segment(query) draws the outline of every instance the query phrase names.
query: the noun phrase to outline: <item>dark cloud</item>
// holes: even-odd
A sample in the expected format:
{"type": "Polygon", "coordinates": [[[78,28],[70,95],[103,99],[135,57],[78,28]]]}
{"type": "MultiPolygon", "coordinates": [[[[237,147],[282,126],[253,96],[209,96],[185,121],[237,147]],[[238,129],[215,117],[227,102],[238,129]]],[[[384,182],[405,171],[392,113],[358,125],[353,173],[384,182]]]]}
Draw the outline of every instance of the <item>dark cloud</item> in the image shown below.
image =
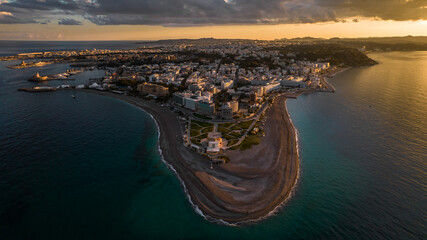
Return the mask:
{"type": "Polygon", "coordinates": [[[30,23],[37,23],[33,16],[34,12],[28,9],[22,9],[20,8],[16,9],[12,7],[6,6],[4,5],[6,4],[0,4],[0,24],[9,24],[30,23]]]}
{"type": "Polygon", "coordinates": [[[51,20],[47,19],[49,20],[45,20],[38,22],[41,24],[47,24],[51,22],[51,20]]]}
{"type": "Polygon", "coordinates": [[[173,0],[150,0],[140,1],[130,0],[116,1],[105,0],[97,2],[99,7],[89,8],[84,17],[97,24],[124,24],[179,25],[200,25],[223,24],[253,24],[306,23],[336,21],[336,15],[333,9],[319,8],[304,1],[290,0],[269,0],[265,1],[257,0],[183,0],[179,1],[173,0]]]}
{"type": "Polygon", "coordinates": [[[398,21],[427,19],[427,0],[344,0],[315,0],[313,3],[320,7],[332,8],[339,12],[341,17],[351,17],[358,16],[376,18],[383,20],[393,20],[398,21]]]}
{"type": "Polygon", "coordinates": [[[297,23],[338,22],[344,19],[357,19],[365,17],[386,20],[418,20],[427,18],[427,0],[119,0],[14,0],[16,1],[0,4],[0,11],[11,12],[15,18],[8,16],[0,17],[0,23],[7,23],[5,19],[12,23],[19,21],[23,23],[40,20],[40,16],[55,15],[62,17],[66,15],[78,15],[98,25],[116,25],[120,24],[178,26],[230,24],[264,24],[297,23]],[[33,13],[25,16],[19,12],[33,11],[39,14],[33,13]]]}
{"type": "Polygon", "coordinates": [[[63,18],[59,20],[58,23],[60,25],[82,25],[82,22],[71,18],[63,18]]]}

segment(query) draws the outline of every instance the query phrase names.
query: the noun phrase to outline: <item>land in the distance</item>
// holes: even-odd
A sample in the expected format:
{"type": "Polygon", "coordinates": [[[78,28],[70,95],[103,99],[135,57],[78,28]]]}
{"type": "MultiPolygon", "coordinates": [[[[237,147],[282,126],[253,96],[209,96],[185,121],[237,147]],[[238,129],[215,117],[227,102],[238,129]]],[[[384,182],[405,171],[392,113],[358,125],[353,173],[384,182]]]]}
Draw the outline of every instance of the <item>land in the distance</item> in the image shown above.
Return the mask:
{"type": "Polygon", "coordinates": [[[157,122],[160,132],[159,145],[165,160],[176,171],[193,203],[208,218],[222,220],[229,223],[243,223],[265,217],[284,202],[290,195],[297,181],[299,170],[297,142],[295,131],[285,106],[286,98],[296,98],[299,94],[315,92],[332,92],[336,90],[324,79],[349,67],[369,66],[377,63],[365,54],[366,48],[358,49],[343,44],[310,39],[269,41],[200,39],[196,40],[173,40],[137,43],[137,48],[129,50],[91,50],[30,53],[4,57],[0,60],[39,59],[82,67],[82,71],[100,69],[105,71],[105,76],[77,86],[63,85],[52,87],[23,88],[21,90],[38,92],[66,88],[73,88],[88,92],[115,97],[141,108],[151,114],[157,122]]]}

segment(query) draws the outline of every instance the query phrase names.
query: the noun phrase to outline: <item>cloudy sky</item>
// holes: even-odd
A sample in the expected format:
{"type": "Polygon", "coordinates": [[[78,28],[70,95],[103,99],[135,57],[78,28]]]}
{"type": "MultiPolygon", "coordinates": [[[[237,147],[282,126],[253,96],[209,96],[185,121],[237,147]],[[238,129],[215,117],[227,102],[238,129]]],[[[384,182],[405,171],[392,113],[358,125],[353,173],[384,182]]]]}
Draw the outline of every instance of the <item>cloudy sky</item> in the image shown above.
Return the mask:
{"type": "Polygon", "coordinates": [[[133,40],[175,38],[197,38],[204,37],[268,39],[309,36],[320,37],[351,37],[411,35],[427,35],[427,0],[0,0],[0,40],[15,39],[60,40],[133,40]]]}

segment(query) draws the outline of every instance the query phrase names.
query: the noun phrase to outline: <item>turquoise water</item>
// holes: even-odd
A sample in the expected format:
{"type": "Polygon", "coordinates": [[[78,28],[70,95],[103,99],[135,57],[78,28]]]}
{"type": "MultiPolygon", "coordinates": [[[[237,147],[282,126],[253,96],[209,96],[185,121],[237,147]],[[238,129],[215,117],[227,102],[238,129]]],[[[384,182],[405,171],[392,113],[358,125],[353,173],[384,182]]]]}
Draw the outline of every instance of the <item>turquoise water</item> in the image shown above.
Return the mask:
{"type": "MultiPolygon", "coordinates": [[[[338,89],[335,94],[319,93],[302,96],[296,100],[288,100],[288,109],[299,133],[299,141],[302,173],[295,194],[277,214],[261,222],[242,227],[230,227],[207,222],[192,209],[176,177],[162,162],[156,148],[157,132],[153,121],[147,114],[132,106],[114,99],[78,92],[57,91],[53,93],[33,94],[15,91],[19,87],[30,84],[24,81],[37,70],[44,74],[55,73],[67,67],[63,65],[46,66],[40,69],[12,70],[4,68],[5,62],[0,64],[0,239],[144,239],[148,238],[191,239],[421,239],[427,238],[425,217],[427,212],[426,206],[427,112],[427,52],[393,52],[369,55],[381,64],[372,67],[347,70],[330,81],[338,89]],[[74,101],[71,94],[77,97],[74,101]]],[[[86,82],[87,78],[99,76],[102,72],[93,71],[78,77],[77,82],[86,82]]]]}

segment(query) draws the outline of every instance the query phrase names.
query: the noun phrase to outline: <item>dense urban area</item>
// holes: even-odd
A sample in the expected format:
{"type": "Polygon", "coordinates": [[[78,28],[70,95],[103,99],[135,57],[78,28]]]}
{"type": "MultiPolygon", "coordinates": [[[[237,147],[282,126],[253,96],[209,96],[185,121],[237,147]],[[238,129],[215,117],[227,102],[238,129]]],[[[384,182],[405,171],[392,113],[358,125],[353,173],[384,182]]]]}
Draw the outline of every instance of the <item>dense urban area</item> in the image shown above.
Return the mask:
{"type": "Polygon", "coordinates": [[[89,50],[27,53],[1,58],[1,60],[21,60],[20,64],[8,66],[12,68],[36,67],[58,63],[68,63],[72,69],[65,72],[47,76],[36,74],[28,80],[35,82],[45,82],[51,80],[70,80],[72,75],[96,69],[103,69],[106,73],[102,77],[90,80],[87,85],[38,86],[19,90],[34,92],[52,91],[69,88],[108,91],[118,94],[132,95],[158,102],[176,112],[185,124],[184,141],[187,146],[208,157],[214,162],[225,162],[229,160],[225,153],[227,149],[246,149],[259,142],[264,133],[265,111],[279,94],[294,97],[301,93],[319,91],[333,92],[334,88],[325,81],[325,77],[348,67],[376,64],[364,54],[365,48],[358,49],[330,43],[324,44],[302,41],[265,41],[201,39],[199,40],[175,40],[141,43],[141,47],[128,50],[103,50],[95,49],[89,50]]]}

